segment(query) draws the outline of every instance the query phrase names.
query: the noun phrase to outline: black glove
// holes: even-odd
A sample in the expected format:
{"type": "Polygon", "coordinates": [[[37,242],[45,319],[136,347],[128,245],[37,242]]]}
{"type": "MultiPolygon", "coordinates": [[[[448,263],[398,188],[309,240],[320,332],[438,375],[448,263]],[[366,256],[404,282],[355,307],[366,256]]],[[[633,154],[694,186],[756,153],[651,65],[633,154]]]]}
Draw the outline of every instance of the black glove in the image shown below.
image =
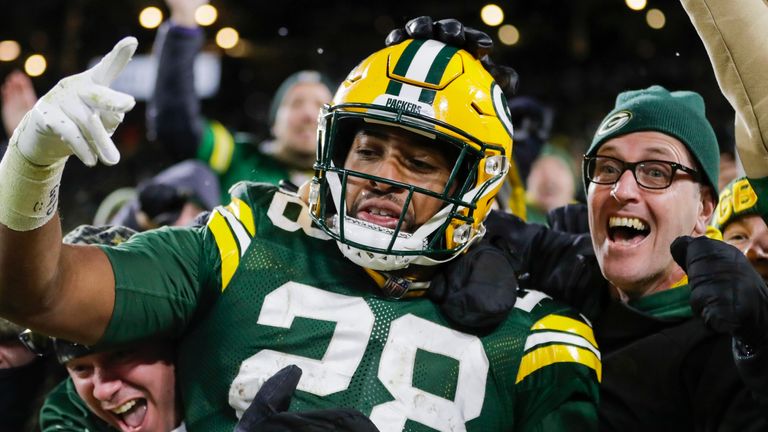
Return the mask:
{"type": "Polygon", "coordinates": [[[289,365],[279,371],[264,383],[251,404],[245,412],[236,426],[234,432],[286,432],[291,431],[314,432],[339,431],[346,432],[378,432],[377,428],[370,420],[357,410],[345,408],[300,412],[286,412],[290,404],[291,399],[302,373],[301,369],[294,365],[289,365]]]}
{"type": "Polygon", "coordinates": [[[485,33],[473,28],[464,26],[461,22],[455,19],[446,19],[435,21],[429,16],[422,16],[409,20],[404,27],[392,30],[385,40],[385,46],[395,45],[409,39],[433,39],[467,51],[480,60],[484,67],[491,75],[507,96],[511,96],[517,92],[519,76],[513,68],[495,64],[489,56],[493,46],[493,40],[485,33]]]}
{"type": "Polygon", "coordinates": [[[514,264],[509,254],[486,240],[482,240],[479,244],[473,246],[463,255],[443,266],[442,273],[437,274],[431,283],[428,292],[429,298],[440,307],[441,311],[452,321],[464,327],[480,330],[491,329],[501,323],[507,316],[513,307],[517,297],[517,283],[514,264]]]}
{"type": "Polygon", "coordinates": [[[723,242],[703,237],[694,238],[687,236],[676,238],[671,247],[672,256],[688,275],[691,292],[690,303],[694,313],[700,316],[709,327],[718,332],[731,334],[738,341],[751,347],[763,347],[768,344],[768,290],[765,283],[744,255],[736,248],[723,242]]]}

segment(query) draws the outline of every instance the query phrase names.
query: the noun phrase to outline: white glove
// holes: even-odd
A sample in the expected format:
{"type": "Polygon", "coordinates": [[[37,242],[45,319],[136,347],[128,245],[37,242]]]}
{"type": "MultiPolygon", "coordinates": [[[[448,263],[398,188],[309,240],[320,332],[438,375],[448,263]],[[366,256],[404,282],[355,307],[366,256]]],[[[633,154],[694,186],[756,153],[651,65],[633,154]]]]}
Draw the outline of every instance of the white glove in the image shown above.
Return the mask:
{"type": "Polygon", "coordinates": [[[112,50],[96,66],[82,73],[64,78],[37,102],[20,123],[14,135],[19,152],[32,164],[43,166],[51,165],[74,154],[87,166],[94,166],[99,160],[106,165],[115,165],[121,157],[110,137],[123,119],[124,113],[133,108],[135,102],[132,96],[112,90],[108,86],[123,69],[135,52],[138,42],[134,37],[126,37],[118,42],[112,50]]]}

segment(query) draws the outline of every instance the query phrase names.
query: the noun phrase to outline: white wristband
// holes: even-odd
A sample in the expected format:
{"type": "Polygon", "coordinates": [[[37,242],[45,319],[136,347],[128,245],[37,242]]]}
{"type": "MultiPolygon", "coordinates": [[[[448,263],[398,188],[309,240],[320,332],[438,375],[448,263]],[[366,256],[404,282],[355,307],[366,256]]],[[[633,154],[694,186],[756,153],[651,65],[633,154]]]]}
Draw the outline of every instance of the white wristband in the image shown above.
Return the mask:
{"type": "Polygon", "coordinates": [[[60,180],[62,175],[67,158],[63,158],[51,165],[41,166],[30,163],[19,151],[13,138],[0,164],[0,223],[15,231],[29,231],[41,227],[53,217],[57,209],[60,180]]]}

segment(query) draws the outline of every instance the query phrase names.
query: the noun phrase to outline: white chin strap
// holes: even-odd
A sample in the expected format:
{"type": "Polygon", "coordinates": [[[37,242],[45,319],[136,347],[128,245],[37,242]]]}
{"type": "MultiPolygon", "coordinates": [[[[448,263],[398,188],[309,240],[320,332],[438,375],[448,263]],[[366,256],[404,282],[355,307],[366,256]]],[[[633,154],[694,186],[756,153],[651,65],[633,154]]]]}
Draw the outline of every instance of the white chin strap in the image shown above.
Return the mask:
{"type": "MultiPolygon", "coordinates": [[[[413,233],[406,233],[400,232],[392,247],[392,252],[388,254],[372,252],[338,241],[337,244],[343,255],[359,266],[379,271],[391,271],[405,268],[412,265],[434,266],[451,260],[474,241],[469,241],[465,244],[454,254],[443,260],[436,260],[423,255],[402,255],[403,252],[413,252],[424,251],[429,243],[428,237],[444,224],[451,208],[447,206],[442,209],[413,233]]],[[[387,249],[392,241],[394,230],[354,218],[345,215],[344,224],[344,240],[379,249],[387,249]]],[[[327,171],[326,176],[337,211],[342,208],[341,189],[341,181],[337,172],[327,171]]],[[[337,235],[341,235],[338,215],[334,215],[330,225],[331,230],[337,235]]],[[[469,191],[463,196],[462,200],[469,202],[476,197],[479,187],[469,191]]],[[[492,191],[497,183],[502,182],[505,177],[501,176],[498,180],[484,190],[483,195],[492,191]]],[[[485,232],[481,232],[475,237],[480,238],[485,232]]]]}

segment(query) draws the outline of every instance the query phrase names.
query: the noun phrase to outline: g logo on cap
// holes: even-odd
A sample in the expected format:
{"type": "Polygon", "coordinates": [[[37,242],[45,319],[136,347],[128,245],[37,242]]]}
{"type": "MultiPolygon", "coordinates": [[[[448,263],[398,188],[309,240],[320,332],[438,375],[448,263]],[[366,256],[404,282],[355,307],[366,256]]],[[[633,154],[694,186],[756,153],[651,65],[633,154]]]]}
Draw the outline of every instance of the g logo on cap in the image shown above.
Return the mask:
{"type": "Polygon", "coordinates": [[[613,115],[609,119],[605,120],[596,133],[598,136],[607,134],[616,130],[625,125],[632,117],[632,113],[629,111],[623,110],[625,111],[620,111],[613,115]]]}

